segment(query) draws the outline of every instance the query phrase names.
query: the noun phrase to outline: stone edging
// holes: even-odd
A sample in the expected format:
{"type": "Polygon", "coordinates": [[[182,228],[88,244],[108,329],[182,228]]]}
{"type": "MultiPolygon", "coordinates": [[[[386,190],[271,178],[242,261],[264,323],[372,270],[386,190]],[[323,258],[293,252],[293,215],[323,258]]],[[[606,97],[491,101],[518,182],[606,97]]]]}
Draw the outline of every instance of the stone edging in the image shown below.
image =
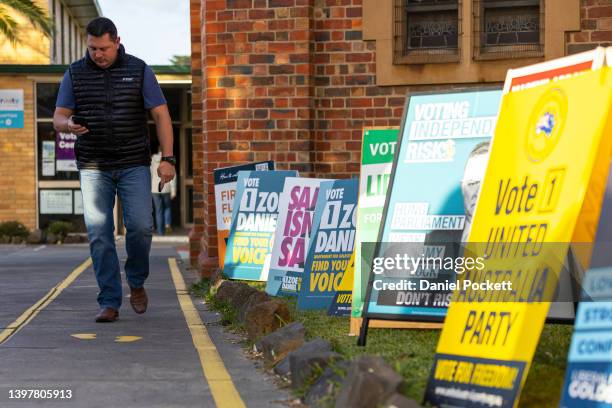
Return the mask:
{"type": "Polygon", "coordinates": [[[330,343],[320,338],[305,342],[306,331],[301,322],[290,322],[289,308],[282,299],[273,297],[242,282],[223,280],[219,269],[212,273],[210,290],[217,302],[231,306],[236,313],[236,321],[245,325],[248,338],[255,343],[257,353],[263,360],[265,368],[274,372],[289,383],[294,391],[302,391],[304,395],[303,403],[311,407],[359,408],[382,407],[412,408],[421,407],[418,403],[404,396],[400,392],[404,385],[404,379],[387,364],[380,356],[362,355],[350,361],[343,358],[341,354],[334,352],[330,343]]]}

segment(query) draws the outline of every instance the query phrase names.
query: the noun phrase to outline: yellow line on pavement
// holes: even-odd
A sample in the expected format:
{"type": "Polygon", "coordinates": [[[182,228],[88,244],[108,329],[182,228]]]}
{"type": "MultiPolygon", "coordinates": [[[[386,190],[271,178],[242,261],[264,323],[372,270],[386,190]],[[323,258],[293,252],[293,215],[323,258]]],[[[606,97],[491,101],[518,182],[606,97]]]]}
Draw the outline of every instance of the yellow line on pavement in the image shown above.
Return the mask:
{"type": "Polygon", "coordinates": [[[177,296],[192,336],[194,345],[198,353],[205,378],[210,388],[214,400],[217,407],[222,408],[237,408],[246,407],[235,387],[227,370],[200,317],[199,313],[193,304],[183,278],[179,269],[175,258],[169,258],[168,261],[173,281],[176,288],[177,296]]]}
{"type": "Polygon", "coordinates": [[[84,271],[92,264],[91,258],[89,258],[75,269],[62,281],[55,286],[42,298],[27,310],[6,328],[0,333],[0,345],[18,332],[37,316],[39,312],[51,303],[65,289],[84,271]]]}

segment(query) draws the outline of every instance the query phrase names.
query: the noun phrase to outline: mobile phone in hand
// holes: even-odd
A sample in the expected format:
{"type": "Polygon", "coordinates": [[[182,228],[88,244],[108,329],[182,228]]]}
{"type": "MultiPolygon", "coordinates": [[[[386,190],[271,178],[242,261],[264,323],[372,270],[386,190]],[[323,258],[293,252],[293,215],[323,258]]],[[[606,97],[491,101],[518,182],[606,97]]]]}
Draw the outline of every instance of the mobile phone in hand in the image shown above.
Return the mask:
{"type": "Polygon", "coordinates": [[[87,120],[85,117],[77,115],[73,115],[72,118],[72,122],[83,127],[87,127],[88,125],[87,120]]]}
{"type": "Polygon", "coordinates": [[[163,184],[161,180],[158,184],[158,192],[161,193],[163,188],[163,184]]]}

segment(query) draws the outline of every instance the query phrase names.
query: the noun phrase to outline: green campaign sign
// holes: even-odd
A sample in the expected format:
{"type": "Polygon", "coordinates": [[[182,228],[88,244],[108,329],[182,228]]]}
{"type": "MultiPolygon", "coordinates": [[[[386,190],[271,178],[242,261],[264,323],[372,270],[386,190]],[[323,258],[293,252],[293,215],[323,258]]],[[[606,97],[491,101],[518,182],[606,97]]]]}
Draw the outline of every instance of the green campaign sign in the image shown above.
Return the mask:
{"type": "Polygon", "coordinates": [[[398,129],[365,129],[363,136],[361,170],[360,174],[356,240],[355,247],[355,263],[351,317],[361,317],[368,279],[368,272],[362,273],[362,255],[362,242],[373,242],[377,240],[389,181],[398,137],[398,129]]]}

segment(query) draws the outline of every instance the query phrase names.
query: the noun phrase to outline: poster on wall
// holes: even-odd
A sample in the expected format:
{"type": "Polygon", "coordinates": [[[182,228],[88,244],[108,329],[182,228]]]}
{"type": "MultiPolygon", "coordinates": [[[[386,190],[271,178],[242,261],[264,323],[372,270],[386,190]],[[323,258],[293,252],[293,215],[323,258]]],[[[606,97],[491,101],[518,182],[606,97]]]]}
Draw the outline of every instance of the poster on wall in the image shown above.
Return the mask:
{"type": "Polygon", "coordinates": [[[40,190],[40,214],[73,214],[73,195],[72,190],[60,190],[56,189],[50,190],[40,190]]]}
{"type": "Polygon", "coordinates": [[[274,161],[265,161],[263,162],[251,163],[243,165],[220,168],[213,170],[215,186],[215,198],[217,231],[219,263],[219,267],[223,269],[226,250],[227,240],[228,239],[234,200],[236,192],[236,184],[239,171],[261,171],[274,170],[274,161]]]}
{"type": "Polygon", "coordinates": [[[459,278],[439,341],[424,400],[436,406],[467,406],[485,400],[501,407],[516,407],[551,303],[555,297],[560,271],[564,268],[570,242],[593,242],[598,219],[609,166],[612,141],[606,136],[612,131],[611,112],[612,72],[606,67],[599,70],[589,71],[505,95],[496,130],[489,161],[464,255],[481,260],[481,265],[469,267],[459,278]],[[496,327],[495,336],[486,327],[496,327]]]}
{"type": "Polygon", "coordinates": [[[330,180],[311,178],[287,177],[285,183],[279,205],[279,216],[271,258],[269,274],[265,291],[272,296],[297,296],[299,292],[304,269],[304,265],[311,238],[312,225],[320,184],[330,180]]]}
{"type": "Polygon", "coordinates": [[[76,160],[74,146],[77,139],[77,134],[58,132],[56,136],[55,150],[57,171],[77,172],[76,160]]]}
{"type": "Polygon", "coordinates": [[[361,318],[364,299],[369,275],[366,271],[362,271],[362,243],[377,241],[388,186],[392,170],[394,156],[397,144],[398,129],[364,129],[361,158],[361,166],[359,186],[359,196],[357,218],[357,227],[355,249],[354,275],[352,297],[351,318],[361,318]]]}
{"type": "Polygon", "coordinates": [[[356,215],[358,191],[358,178],[322,182],[319,190],[312,227],[312,237],[307,254],[304,269],[298,300],[298,310],[304,310],[329,309],[339,288],[345,273],[349,268],[354,249],[356,226],[356,215]]]}
{"type": "MultiPolygon", "coordinates": [[[[371,263],[361,263],[369,277],[363,313],[366,319],[404,320],[415,322],[442,322],[453,290],[445,282],[453,282],[456,276],[455,261],[460,254],[464,231],[468,228],[478,193],[478,183],[471,182],[479,168],[484,170],[491,137],[495,128],[501,95],[501,90],[478,90],[467,92],[413,94],[408,98],[399,137],[377,243],[363,241],[362,251],[372,253],[371,263]]],[[[360,339],[360,343],[365,341],[365,334],[360,339]]]]}
{"type": "Polygon", "coordinates": [[[55,141],[42,141],[42,176],[55,176],[56,172],[55,171],[55,141]]]}
{"type": "Polygon", "coordinates": [[[0,128],[24,128],[24,91],[21,89],[0,89],[0,128]]]}
{"type": "Polygon", "coordinates": [[[273,246],[279,210],[279,199],[287,177],[297,177],[297,171],[239,171],[238,176],[235,203],[232,214],[231,227],[227,243],[226,256],[224,262],[224,273],[231,279],[266,281],[268,277],[271,250],[273,246]]]}

